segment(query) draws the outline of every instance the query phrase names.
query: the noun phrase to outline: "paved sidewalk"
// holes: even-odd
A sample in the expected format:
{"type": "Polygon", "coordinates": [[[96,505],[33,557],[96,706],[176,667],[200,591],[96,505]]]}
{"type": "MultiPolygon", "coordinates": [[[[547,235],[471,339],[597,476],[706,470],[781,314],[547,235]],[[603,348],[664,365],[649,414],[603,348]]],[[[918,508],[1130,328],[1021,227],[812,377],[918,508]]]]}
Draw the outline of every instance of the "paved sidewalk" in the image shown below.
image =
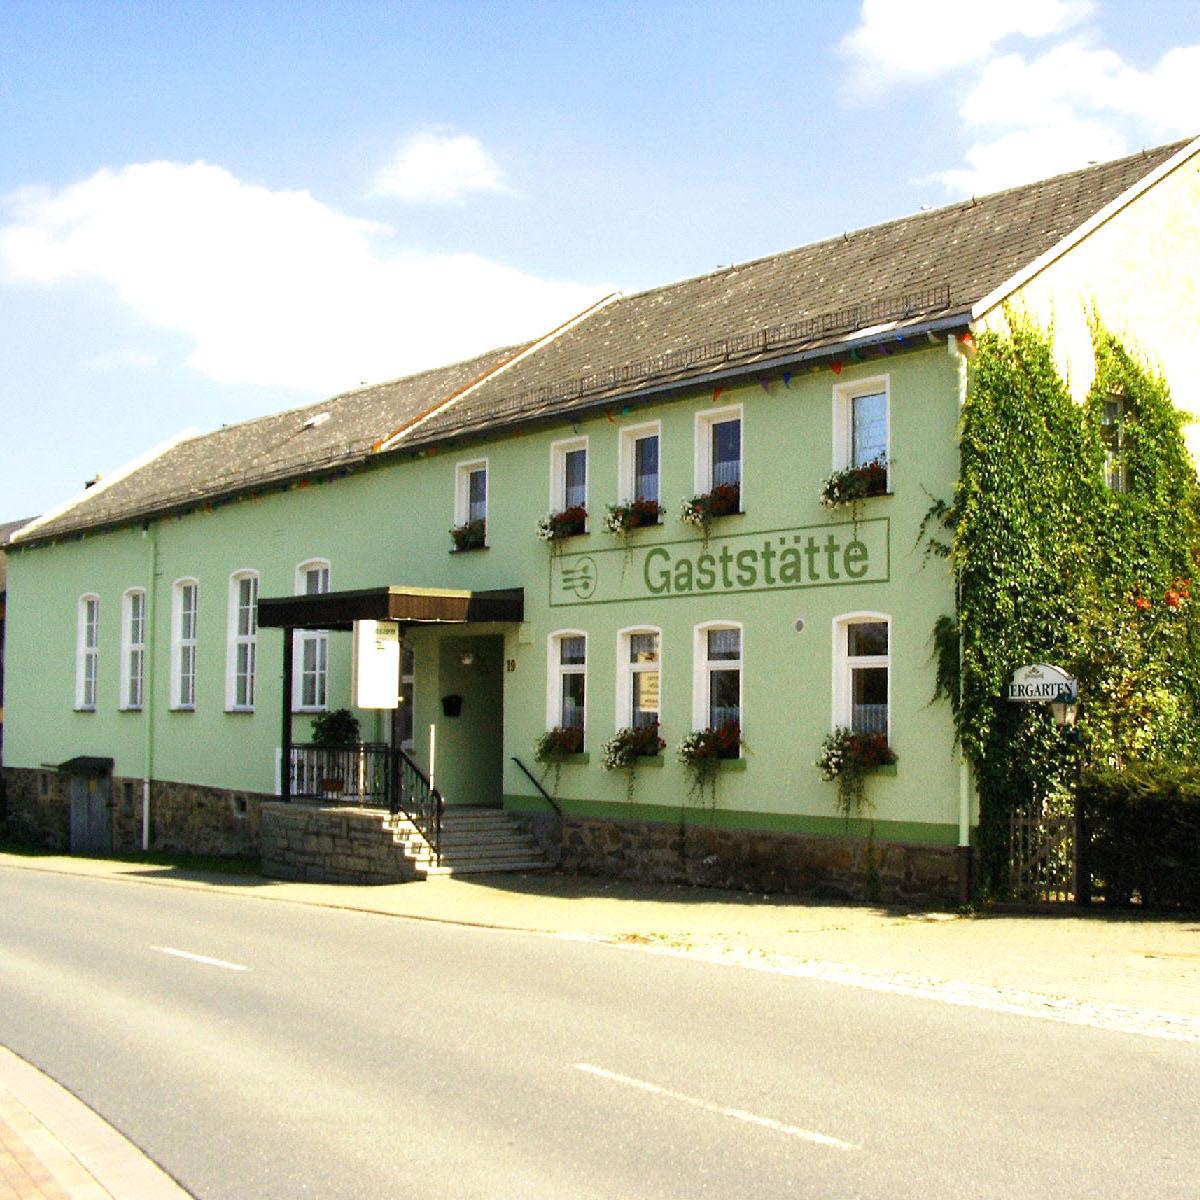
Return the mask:
{"type": "Polygon", "coordinates": [[[960,917],[947,913],[916,913],[860,906],[831,906],[786,898],[542,873],[431,878],[427,882],[373,887],[272,881],[260,877],[202,873],[125,861],[0,854],[0,865],[137,883],[232,893],[266,900],[352,909],[399,917],[582,937],[735,963],[805,971],[868,987],[871,979],[935,985],[1041,997],[1046,1001],[1180,1015],[1193,1022],[1200,1041],[1200,918],[1167,919],[1124,914],[994,915],[960,917]]]}
{"type": "Polygon", "coordinates": [[[0,1200],[187,1200],[189,1195],[121,1135],[75,1097],[14,1053],[0,1046],[0,1200]]]}

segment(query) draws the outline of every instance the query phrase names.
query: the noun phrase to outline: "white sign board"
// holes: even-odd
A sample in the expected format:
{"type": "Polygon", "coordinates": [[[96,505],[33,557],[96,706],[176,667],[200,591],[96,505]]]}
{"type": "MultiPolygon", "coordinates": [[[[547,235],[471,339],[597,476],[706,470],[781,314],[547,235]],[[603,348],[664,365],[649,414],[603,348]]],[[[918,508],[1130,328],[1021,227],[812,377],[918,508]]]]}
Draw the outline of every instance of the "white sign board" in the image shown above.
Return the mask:
{"type": "Polygon", "coordinates": [[[394,621],[355,621],[353,629],[353,653],[352,690],[354,707],[366,709],[394,709],[398,707],[400,652],[399,625],[394,621]]]}
{"type": "Polygon", "coordinates": [[[1057,667],[1047,664],[1039,663],[1021,667],[1014,672],[1007,690],[1007,700],[1024,703],[1049,703],[1057,701],[1077,702],[1079,691],[1078,681],[1057,667]]]}

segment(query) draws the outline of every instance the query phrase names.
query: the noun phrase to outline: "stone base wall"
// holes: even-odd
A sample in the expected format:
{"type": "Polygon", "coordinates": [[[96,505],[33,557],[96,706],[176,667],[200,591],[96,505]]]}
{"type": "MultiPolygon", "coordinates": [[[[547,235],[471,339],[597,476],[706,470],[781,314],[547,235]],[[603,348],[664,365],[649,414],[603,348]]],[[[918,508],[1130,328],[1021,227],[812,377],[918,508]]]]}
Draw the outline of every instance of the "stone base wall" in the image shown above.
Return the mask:
{"type": "Polygon", "coordinates": [[[384,826],[384,813],[369,810],[312,806],[296,803],[286,804],[276,801],[261,806],[261,839],[262,873],[270,878],[352,884],[379,884],[405,882],[424,877],[384,826]]]}
{"type": "Polygon", "coordinates": [[[877,842],[873,846],[861,839],[697,827],[655,822],[616,822],[567,817],[564,823],[560,869],[569,873],[602,875],[635,880],[796,895],[818,899],[910,904],[959,904],[969,897],[970,852],[950,846],[877,842]]]}
{"type": "Polygon", "coordinates": [[[4,801],[0,809],[0,826],[8,837],[31,847],[55,851],[66,851],[69,847],[69,802],[66,777],[53,770],[2,768],[0,772],[0,785],[4,801]]]}
{"type": "MultiPolygon", "coordinates": [[[[150,850],[232,857],[257,857],[259,849],[260,812],[263,801],[274,798],[246,792],[165,781],[152,781],[150,801],[150,850]]],[[[67,851],[70,844],[69,777],[54,770],[4,768],[2,773],[6,794],[5,814],[8,834],[20,842],[45,849],[67,851]]],[[[112,851],[135,852],[142,848],[142,780],[113,776],[111,801],[112,851]]]]}

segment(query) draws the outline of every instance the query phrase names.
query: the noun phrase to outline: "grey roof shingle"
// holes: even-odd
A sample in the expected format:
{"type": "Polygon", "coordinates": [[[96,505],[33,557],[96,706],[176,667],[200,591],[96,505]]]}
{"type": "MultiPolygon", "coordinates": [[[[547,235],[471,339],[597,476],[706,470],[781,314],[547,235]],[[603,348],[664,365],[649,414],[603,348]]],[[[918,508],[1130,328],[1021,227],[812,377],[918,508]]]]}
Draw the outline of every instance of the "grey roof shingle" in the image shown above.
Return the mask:
{"type": "Polygon", "coordinates": [[[74,507],[40,525],[33,536],[40,538],[107,525],[131,517],[178,507],[290,479],[302,474],[355,462],[369,455],[377,441],[404,427],[452,397],[525,348],[520,346],[494,350],[472,359],[389,382],[359,389],[300,408],[224,427],[209,434],[185,440],[142,467],[93,495],[86,494],[74,507]],[[306,429],[304,422],[327,413],[328,418],[306,429]]]}
{"type": "Polygon", "coordinates": [[[191,439],[41,525],[33,536],[38,539],[105,526],[363,460],[389,435],[408,429],[396,443],[408,447],[505,426],[666,385],[698,380],[718,370],[778,360],[838,344],[855,331],[884,322],[915,324],[937,316],[965,321],[973,305],[1054,246],[1188,143],[1180,143],[879,225],[615,300],[547,339],[499,373],[495,370],[528,347],[514,347],[191,439]],[[303,429],[304,419],[327,411],[330,417],[316,428],[303,429]],[[417,418],[444,404],[444,409],[413,426],[417,418]],[[473,383],[477,384],[461,399],[445,403],[473,383]]]}
{"type": "Polygon", "coordinates": [[[626,395],[656,383],[696,378],[733,362],[751,366],[801,349],[840,342],[850,331],[885,320],[964,313],[1188,143],[1181,143],[883,224],[620,299],[424,425],[410,441],[417,442],[536,415],[591,397],[626,395]]]}

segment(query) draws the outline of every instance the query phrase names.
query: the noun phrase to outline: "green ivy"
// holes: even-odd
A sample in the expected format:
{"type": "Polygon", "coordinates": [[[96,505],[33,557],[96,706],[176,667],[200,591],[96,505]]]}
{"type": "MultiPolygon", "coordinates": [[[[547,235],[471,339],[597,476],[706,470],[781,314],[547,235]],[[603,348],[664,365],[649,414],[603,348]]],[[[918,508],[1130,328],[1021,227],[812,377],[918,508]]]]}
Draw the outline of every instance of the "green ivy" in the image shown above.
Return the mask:
{"type": "Polygon", "coordinates": [[[1200,752],[1200,628],[1189,584],[1200,563],[1200,491],[1167,386],[1097,321],[1093,328],[1097,376],[1085,404],[1076,405],[1057,368],[1048,334],[1009,314],[1009,332],[980,335],[962,418],[960,476],[953,502],[934,501],[923,532],[933,553],[949,551],[957,585],[958,614],[939,618],[933,633],[937,694],[952,701],[960,743],[973,764],[980,800],[981,885],[994,893],[1004,891],[1010,813],[1018,806],[1069,794],[1082,752],[1094,764],[1195,760],[1200,752]],[[1042,706],[1012,704],[1001,698],[1013,668],[1034,661],[1055,662],[1080,678],[1083,698],[1080,744],[1069,743],[1042,706]],[[1105,482],[1104,403],[1117,396],[1124,402],[1123,451],[1128,490],[1112,491],[1105,482]],[[935,524],[948,532],[940,541],[928,531],[935,524]]]}

